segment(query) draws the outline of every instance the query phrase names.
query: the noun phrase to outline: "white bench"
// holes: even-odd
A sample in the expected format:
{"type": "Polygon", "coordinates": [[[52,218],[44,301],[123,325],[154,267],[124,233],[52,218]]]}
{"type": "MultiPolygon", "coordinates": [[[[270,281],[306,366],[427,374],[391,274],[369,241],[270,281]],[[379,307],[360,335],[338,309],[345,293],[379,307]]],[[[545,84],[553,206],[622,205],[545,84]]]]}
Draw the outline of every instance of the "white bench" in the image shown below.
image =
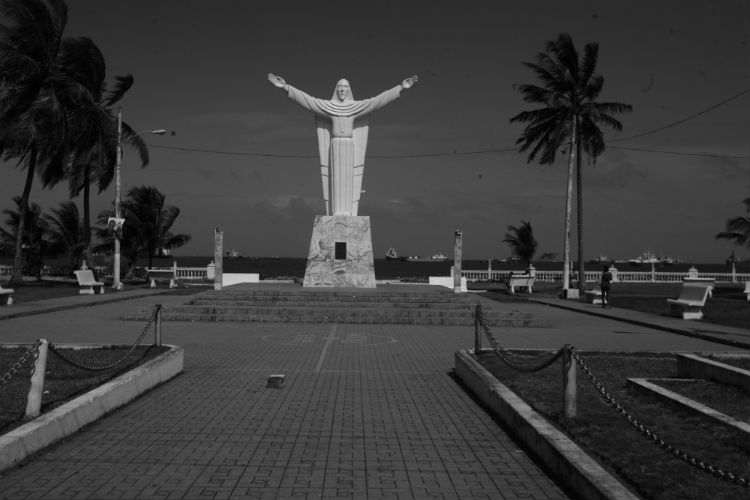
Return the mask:
{"type": "Polygon", "coordinates": [[[12,295],[14,293],[14,289],[7,288],[3,288],[0,284],[0,296],[7,296],[6,303],[8,305],[12,305],[14,302],[12,295]]]}
{"type": "Polygon", "coordinates": [[[170,268],[154,269],[146,269],[147,277],[150,281],[150,288],[157,288],[156,280],[169,280],[169,288],[175,288],[178,286],[176,284],[177,270],[176,266],[170,268]]]}
{"type": "Polygon", "coordinates": [[[98,287],[100,295],[104,293],[104,283],[95,280],[92,270],[88,269],[84,270],[78,270],[74,271],[80,287],[79,294],[94,294],[95,292],[94,288],[98,287]]]}
{"type": "Polygon", "coordinates": [[[584,290],[584,301],[588,303],[602,305],[602,294],[600,290],[584,290]]]}
{"type": "Polygon", "coordinates": [[[708,297],[711,298],[715,284],[715,279],[713,278],[684,277],[683,280],[684,283],[698,283],[702,284],[708,288],[708,297]]]}
{"type": "Polygon", "coordinates": [[[703,319],[702,307],[704,306],[709,294],[709,286],[702,282],[686,281],[682,286],[678,299],[667,299],[670,314],[680,316],[684,319],[703,319]]]}
{"type": "Polygon", "coordinates": [[[507,280],[508,289],[511,294],[515,294],[515,287],[525,287],[530,295],[532,292],[532,287],[535,280],[535,276],[530,275],[510,275],[507,280]]]}

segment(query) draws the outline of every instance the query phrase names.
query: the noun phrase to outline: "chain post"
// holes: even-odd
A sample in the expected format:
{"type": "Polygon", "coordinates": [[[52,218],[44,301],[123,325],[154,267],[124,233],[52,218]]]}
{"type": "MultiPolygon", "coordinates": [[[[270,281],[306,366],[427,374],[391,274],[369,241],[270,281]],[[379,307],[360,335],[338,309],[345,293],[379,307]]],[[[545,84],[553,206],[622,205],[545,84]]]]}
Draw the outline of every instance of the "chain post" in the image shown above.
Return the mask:
{"type": "Polygon", "coordinates": [[[566,426],[571,425],[577,415],[577,404],[576,371],[576,366],[572,359],[571,346],[567,343],[562,349],[562,395],[563,407],[562,412],[564,420],[566,426]]]}
{"type": "Polygon", "coordinates": [[[155,338],[154,345],[158,347],[162,346],[162,335],[161,314],[162,304],[156,304],[154,312],[155,321],[154,322],[154,330],[155,338]]]}
{"type": "Polygon", "coordinates": [[[35,418],[40,414],[44,383],[48,350],[48,341],[45,339],[39,339],[39,343],[35,362],[31,377],[31,386],[28,395],[25,416],[28,418],[35,418]]]}
{"type": "Polygon", "coordinates": [[[482,348],[482,339],[481,337],[482,333],[480,323],[481,308],[481,304],[477,304],[475,309],[474,324],[475,328],[474,351],[475,355],[480,355],[482,348]]]}

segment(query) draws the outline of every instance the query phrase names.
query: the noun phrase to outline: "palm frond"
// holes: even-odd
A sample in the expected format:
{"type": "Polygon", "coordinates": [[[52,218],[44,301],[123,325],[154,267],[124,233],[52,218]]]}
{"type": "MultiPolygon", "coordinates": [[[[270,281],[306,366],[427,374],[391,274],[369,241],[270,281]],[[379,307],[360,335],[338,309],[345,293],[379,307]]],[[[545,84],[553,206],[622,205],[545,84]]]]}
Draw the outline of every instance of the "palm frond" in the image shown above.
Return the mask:
{"type": "Polygon", "coordinates": [[[134,77],[130,74],[123,76],[116,76],[115,78],[116,82],[103,101],[104,106],[109,107],[120,101],[124,95],[132,86],[134,82],[134,77]]]}

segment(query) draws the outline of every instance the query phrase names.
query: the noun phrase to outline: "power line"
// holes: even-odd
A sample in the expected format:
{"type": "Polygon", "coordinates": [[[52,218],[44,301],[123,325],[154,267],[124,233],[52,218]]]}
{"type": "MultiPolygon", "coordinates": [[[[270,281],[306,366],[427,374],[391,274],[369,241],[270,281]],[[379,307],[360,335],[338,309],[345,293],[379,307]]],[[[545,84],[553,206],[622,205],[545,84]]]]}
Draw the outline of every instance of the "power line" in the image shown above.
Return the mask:
{"type": "MultiPolygon", "coordinates": [[[[260,153],[206,149],[174,146],[153,145],[149,143],[148,147],[160,149],[234,156],[243,156],[267,158],[293,158],[308,159],[317,158],[319,155],[305,155],[283,154],[260,153]]],[[[368,155],[369,158],[394,159],[464,156],[519,151],[517,147],[506,147],[480,150],[396,155],[368,155]]],[[[674,122],[651,130],[621,138],[609,139],[606,143],[620,142],[653,134],[673,127],[686,122],[724,105],[750,92],[750,87],[714,105],[674,122]]],[[[750,157],[744,156],[723,155],[708,153],[688,153],[672,151],[656,150],[641,148],[632,148],[612,146],[609,148],[635,151],[676,155],[734,159],[746,159],[750,157]]]]}
{"type": "Polygon", "coordinates": [[[710,153],[692,153],[672,151],[656,150],[641,148],[614,146],[607,146],[607,148],[642,152],[666,154],[686,156],[708,157],[713,158],[736,159],[741,159],[745,160],[750,159],[750,156],[732,155],[722,155],[710,153]]]}
{"type": "Polygon", "coordinates": [[[652,130],[636,134],[622,138],[608,140],[608,142],[619,142],[652,134],[675,126],[686,122],[692,119],[707,113],[742,96],[750,91],[750,88],[744,90],[739,93],[703,110],[686,117],[677,121],[652,130]]]}

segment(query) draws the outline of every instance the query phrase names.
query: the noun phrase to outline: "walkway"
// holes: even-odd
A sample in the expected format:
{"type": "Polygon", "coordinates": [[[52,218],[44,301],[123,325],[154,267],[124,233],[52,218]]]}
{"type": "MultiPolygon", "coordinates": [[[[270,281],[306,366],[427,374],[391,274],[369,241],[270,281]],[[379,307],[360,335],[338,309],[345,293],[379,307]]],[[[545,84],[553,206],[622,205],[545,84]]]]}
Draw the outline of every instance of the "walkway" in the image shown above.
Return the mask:
{"type": "MultiPolygon", "coordinates": [[[[568,498],[451,376],[454,351],[472,346],[473,328],[387,325],[166,323],[163,328],[165,341],[185,347],[185,373],[0,477],[0,498],[394,498],[524,498],[541,499],[568,498]],[[284,389],[265,389],[269,374],[286,374],[284,389]]],[[[570,342],[580,349],[597,348],[711,351],[732,349],[709,342],[542,305],[513,303],[510,307],[530,308],[547,319],[549,328],[507,328],[497,335],[509,347],[557,347],[570,342]]],[[[43,335],[53,342],[131,343],[143,325],[118,319],[147,304],[184,301],[185,297],[147,296],[126,301],[0,320],[3,342],[28,342],[43,335]]],[[[95,301],[96,297],[74,297],[70,301],[95,301]]]]}

